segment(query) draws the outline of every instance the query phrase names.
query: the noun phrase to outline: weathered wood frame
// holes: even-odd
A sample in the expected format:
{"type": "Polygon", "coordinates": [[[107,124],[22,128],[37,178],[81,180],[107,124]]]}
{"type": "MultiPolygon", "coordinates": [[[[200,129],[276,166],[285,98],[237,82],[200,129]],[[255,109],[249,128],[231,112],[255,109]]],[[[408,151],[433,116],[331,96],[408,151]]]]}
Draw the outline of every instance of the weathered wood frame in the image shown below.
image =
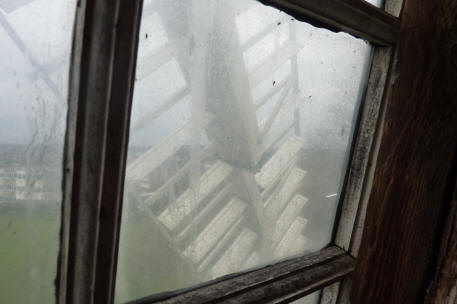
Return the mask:
{"type": "Polygon", "coordinates": [[[452,223],[454,214],[452,199],[457,173],[457,88],[455,84],[457,77],[457,2],[453,0],[416,0],[406,1],[402,14],[401,38],[398,44],[395,67],[388,94],[380,147],[366,215],[366,221],[362,238],[357,265],[352,279],[354,283],[351,293],[351,303],[423,303],[428,286],[435,276],[437,285],[431,287],[427,303],[456,303],[456,268],[451,266],[455,260],[455,243],[448,243],[450,236],[445,222],[452,223]]]}
{"type": "MultiPolygon", "coordinates": [[[[396,56],[396,45],[385,47],[374,47],[372,64],[367,86],[354,139],[351,160],[347,171],[346,184],[342,192],[342,199],[340,213],[334,227],[334,244],[346,250],[357,259],[364,226],[367,206],[375,170],[375,166],[380,146],[382,132],[384,125],[386,102],[390,85],[392,72],[391,70],[394,65],[396,56]]],[[[348,278],[324,289],[321,299],[321,304],[349,303],[349,298],[352,279],[348,278]]],[[[384,4],[385,11],[393,16],[399,16],[402,8],[403,0],[386,0],[384,4]]]]}
{"type": "Polygon", "coordinates": [[[118,240],[128,137],[131,100],[132,96],[142,1],[113,0],[89,1],[82,0],[78,2],[75,25],[70,74],[69,101],[64,157],[63,202],[62,211],[61,244],[58,275],[56,281],[56,295],[58,303],[113,303],[118,240]]]}
{"type": "Polygon", "coordinates": [[[359,0],[258,0],[262,3],[273,6],[284,11],[293,16],[298,20],[304,21],[318,27],[323,27],[336,32],[343,31],[348,33],[356,37],[369,41],[374,45],[378,45],[387,46],[396,44],[399,34],[400,24],[399,19],[387,13],[383,10],[377,8],[367,2],[359,0]]]}
{"type": "Polygon", "coordinates": [[[231,275],[206,283],[202,286],[187,290],[150,296],[130,302],[132,304],[138,304],[155,303],[159,304],[196,303],[218,303],[222,302],[233,303],[247,303],[251,302],[262,303],[272,302],[279,303],[287,303],[293,301],[332,283],[350,275],[354,267],[355,261],[352,257],[339,247],[333,246],[305,256],[295,258],[249,272],[231,275]]]}
{"type": "MultiPolygon", "coordinates": [[[[78,2],[70,74],[69,112],[67,122],[64,168],[61,244],[57,284],[57,302],[62,303],[113,303],[122,198],[131,105],[142,0],[132,2],[125,0],[105,0],[95,1],[83,0],[78,2]]],[[[287,303],[341,279],[353,271],[353,258],[333,246],[320,252],[214,283],[196,290],[212,293],[220,287],[233,288],[227,282],[253,285],[236,293],[243,301],[266,300],[263,296],[266,289],[279,286],[269,300],[287,303]],[[325,261],[325,252],[340,252],[336,260],[325,261]],[[274,279],[258,284],[258,277],[266,273],[274,279]],[[291,267],[282,275],[287,264],[291,267]],[[341,259],[345,262],[336,263],[341,259]]],[[[375,136],[389,63],[392,61],[393,47],[375,50],[373,65],[368,87],[366,101],[361,115],[348,177],[347,188],[335,241],[337,245],[356,256],[357,246],[351,246],[352,228],[356,222],[358,228],[363,222],[363,207],[359,207],[359,201],[363,200],[362,190],[366,185],[367,167],[374,150],[372,146],[375,136]]],[[[336,0],[316,1],[294,0],[262,0],[262,2],[284,10],[298,19],[334,31],[344,31],[367,40],[376,45],[394,45],[398,38],[400,20],[361,0],[336,0]]],[[[175,303],[198,291],[189,291],[166,300],[175,303]]],[[[231,296],[226,295],[223,300],[230,301],[231,296]]]]}

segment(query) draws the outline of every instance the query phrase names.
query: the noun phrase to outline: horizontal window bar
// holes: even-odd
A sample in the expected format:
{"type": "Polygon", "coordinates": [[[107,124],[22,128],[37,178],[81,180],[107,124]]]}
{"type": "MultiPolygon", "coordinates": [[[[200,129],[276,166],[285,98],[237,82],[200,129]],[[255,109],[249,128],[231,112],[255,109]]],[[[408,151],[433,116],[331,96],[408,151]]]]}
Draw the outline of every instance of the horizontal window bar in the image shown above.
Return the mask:
{"type": "Polygon", "coordinates": [[[163,303],[163,304],[186,303],[229,302],[238,303],[263,302],[271,300],[287,302],[304,296],[322,288],[351,274],[354,268],[355,260],[343,250],[335,246],[301,257],[295,258],[246,273],[227,276],[193,289],[169,293],[164,293],[147,297],[130,302],[130,304],[163,303]]]}
{"type": "Polygon", "coordinates": [[[307,22],[315,26],[325,28],[335,32],[343,31],[359,38],[365,39],[375,45],[380,45],[384,46],[396,44],[399,36],[400,23],[399,19],[372,5],[364,1],[352,0],[257,0],[262,3],[273,6],[293,16],[298,20],[307,22]]]}

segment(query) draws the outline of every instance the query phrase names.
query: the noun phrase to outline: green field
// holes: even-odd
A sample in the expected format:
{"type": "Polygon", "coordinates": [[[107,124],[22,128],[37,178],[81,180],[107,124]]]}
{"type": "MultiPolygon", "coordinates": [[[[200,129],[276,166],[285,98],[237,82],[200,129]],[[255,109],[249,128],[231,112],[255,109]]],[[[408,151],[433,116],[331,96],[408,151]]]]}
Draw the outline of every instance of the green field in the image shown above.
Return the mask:
{"type": "Polygon", "coordinates": [[[60,223],[59,216],[53,218],[47,215],[38,214],[15,211],[8,211],[0,210],[0,303],[54,303],[54,282],[57,266],[58,242],[58,231],[60,223]]]}
{"type": "MultiPolygon", "coordinates": [[[[57,209],[53,211],[31,211],[24,208],[11,210],[11,208],[0,208],[0,303],[55,303],[54,282],[56,274],[58,247],[59,243],[58,236],[60,224],[60,217],[57,209]]],[[[198,281],[175,254],[168,247],[166,242],[148,219],[143,217],[124,223],[123,232],[125,236],[121,244],[122,248],[119,255],[118,281],[116,297],[116,302],[123,302],[156,293],[191,285],[198,281]]]]}
{"type": "Polygon", "coordinates": [[[116,303],[120,303],[139,298],[153,294],[191,286],[199,282],[198,279],[169,246],[166,240],[161,234],[150,219],[145,217],[141,217],[124,222],[122,227],[118,267],[118,271],[116,293],[116,303]]]}

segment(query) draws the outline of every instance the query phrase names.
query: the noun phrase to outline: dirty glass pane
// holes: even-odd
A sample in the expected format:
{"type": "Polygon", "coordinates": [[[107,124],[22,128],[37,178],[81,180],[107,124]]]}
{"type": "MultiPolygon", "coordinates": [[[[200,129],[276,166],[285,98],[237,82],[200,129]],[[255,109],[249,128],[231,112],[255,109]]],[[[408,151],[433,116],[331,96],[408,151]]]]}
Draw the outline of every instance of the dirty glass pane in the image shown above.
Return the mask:
{"type": "Polygon", "coordinates": [[[59,241],[62,157],[67,107],[66,102],[72,28],[76,0],[0,0],[0,214],[0,303],[53,303],[59,241]]]}
{"type": "Polygon", "coordinates": [[[342,185],[357,111],[364,87],[370,55],[370,45],[343,33],[337,34],[302,23],[283,13],[252,0],[146,0],[142,18],[132,117],[117,279],[116,300],[121,302],[151,294],[186,287],[231,273],[254,268],[276,261],[321,249],[329,242],[342,185]]]}

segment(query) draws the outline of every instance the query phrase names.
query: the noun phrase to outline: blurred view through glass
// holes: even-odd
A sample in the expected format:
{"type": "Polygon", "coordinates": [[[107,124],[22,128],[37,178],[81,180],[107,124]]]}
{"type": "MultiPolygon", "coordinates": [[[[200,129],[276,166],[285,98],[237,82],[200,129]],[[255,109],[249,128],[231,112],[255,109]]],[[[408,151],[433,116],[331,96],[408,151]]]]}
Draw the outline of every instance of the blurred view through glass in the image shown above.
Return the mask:
{"type": "Polygon", "coordinates": [[[55,303],[54,284],[57,268],[61,206],[61,180],[63,147],[67,109],[67,91],[72,30],[76,4],[76,0],[0,0],[0,260],[0,303],[55,303]]]}
{"type": "Polygon", "coordinates": [[[121,302],[161,292],[187,287],[228,274],[253,268],[320,249],[329,243],[346,168],[353,132],[369,66],[371,49],[367,43],[343,33],[337,34],[299,22],[290,16],[252,0],[151,0],[145,2],[143,10],[131,125],[116,291],[116,301],[121,302]]]}

